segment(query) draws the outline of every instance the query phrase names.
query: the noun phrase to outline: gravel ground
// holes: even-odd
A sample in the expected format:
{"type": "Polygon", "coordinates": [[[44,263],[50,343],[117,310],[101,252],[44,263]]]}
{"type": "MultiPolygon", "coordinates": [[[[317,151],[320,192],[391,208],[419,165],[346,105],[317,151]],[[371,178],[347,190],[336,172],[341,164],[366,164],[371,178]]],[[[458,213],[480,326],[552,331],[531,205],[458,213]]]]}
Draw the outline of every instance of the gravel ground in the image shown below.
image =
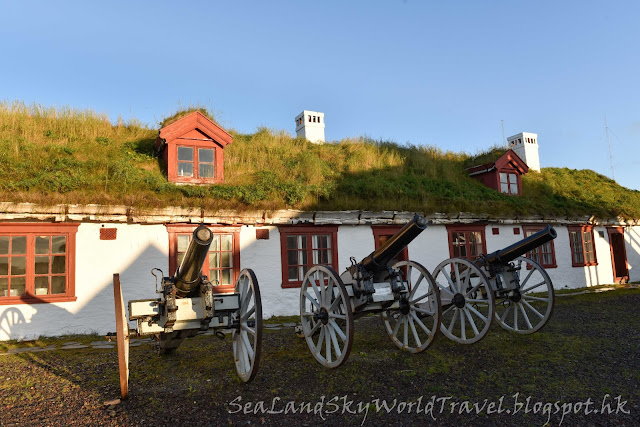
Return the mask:
{"type": "MultiPolygon", "coordinates": [[[[82,348],[0,355],[0,425],[254,425],[505,425],[570,425],[640,425],[640,289],[631,289],[558,298],[552,320],[542,331],[529,337],[508,334],[494,325],[487,338],[471,347],[454,344],[441,335],[424,354],[412,355],[396,349],[386,335],[379,317],[367,317],[356,320],[354,345],[349,360],[335,371],[322,368],[311,356],[304,341],[295,337],[292,328],[265,330],[262,361],[257,378],[250,384],[241,384],[234,372],[230,339],[220,340],[213,336],[200,336],[186,341],[172,356],[157,356],[147,344],[131,348],[130,398],[116,405],[103,404],[119,397],[116,350],[112,348],[82,348]],[[375,410],[384,400],[390,409],[375,410]]],[[[60,346],[64,340],[45,343],[60,346]]],[[[87,336],[86,344],[97,339],[87,336]]]]}

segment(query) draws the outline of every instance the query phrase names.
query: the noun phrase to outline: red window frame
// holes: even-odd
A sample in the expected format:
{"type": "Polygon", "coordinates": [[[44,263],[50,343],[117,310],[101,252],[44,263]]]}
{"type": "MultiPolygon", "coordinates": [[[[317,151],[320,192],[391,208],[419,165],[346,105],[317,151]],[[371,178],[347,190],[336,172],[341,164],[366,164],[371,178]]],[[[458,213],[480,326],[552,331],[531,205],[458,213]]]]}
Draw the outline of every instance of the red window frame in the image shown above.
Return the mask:
{"type": "MultiPolygon", "coordinates": [[[[207,226],[214,235],[232,235],[232,267],[233,275],[231,284],[218,286],[214,288],[214,292],[219,293],[229,293],[233,292],[240,272],[240,254],[239,241],[240,227],[234,226],[207,226]]],[[[166,225],[169,236],[169,271],[168,276],[172,276],[178,267],[178,235],[191,235],[198,225],[196,224],[168,224],[166,225]]],[[[207,256],[203,265],[202,273],[211,279],[209,267],[209,255],[217,250],[212,248],[207,256]]]]}
{"type": "MultiPolygon", "coordinates": [[[[533,250],[534,251],[527,252],[526,257],[530,258],[538,262],[542,267],[547,268],[556,268],[557,266],[553,239],[543,245],[533,250]],[[547,263],[543,262],[545,253],[546,254],[551,256],[551,262],[547,263]]],[[[529,237],[529,235],[544,229],[543,226],[532,225],[530,226],[522,226],[523,232],[523,238],[529,237]]]]}
{"type": "MultiPolygon", "coordinates": [[[[75,268],[76,246],[76,235],[79,224],[75,223],[45,224],[23,223],[13,223],[9,224],[0,224],[0,236],[26,236],[26,249],[25,294],[18,296],[0,296],[0,305],[29,304],[75,301],[75,268]],[[36,273],[35,268],[35,242],[37,236],[66,236],[65,261],[65,292],[58,294],[35,295],[35,277],[58,276],[61,274],[53,273],[51,265],[47,274],[36,273]]],[[[51,253],[39,255],[52,257],[56,254],[51,253]]],[[[11,270],[9,269],[8,274],[0,277],[9,277],[11,270]]]]}
{"type": "Polygon", "coordinates": [[[569,226],[568,229],[571,252],[572,266],[577,267],[592,266],[598,264],[596,255],[594,234],[593,231],[593,226],[587,225],[582,226],[569,226]],[[585,242],[584,236],[589,236],[591,242],[585,242]],[[587,262],[588,254],[592,254],[593,259],[587,262]],[[582,260],[580,260],[579,255],[581,255],[582,260]]]}
{"type": "Polygon", "coordinates": [[[503,169],[498,171],[497,177],[498,179],[498,191],[503,194],[512,195],[517,195],[521,194],[521,184],[520,175],[513,169],[503,169]],[[506,174],[507,178],[507,192],[502,191],[502,185],[501,174],[506,174]],[[512,190],[512,184],[516,184],[516,191],[515,194],[512,190]],[[512,176],[515,177],[515,182],[512,181],[512,176]]]}
{"type": "Polygon", "coordinates": [[[313,235],[330,235],[331,243],[331,266],[334,270],[339,271],[338,266],[338,253],[337,240],[338,226],[279,226],[281,249],[282,283],[282,288],[296,288],[302,286],[302,280],[289,280],[288,273],[289,266],[288,261],[287,237],[292,236],[307,235],[307,264],[295,264],[310,268],[317,264],[313,264],[313,248],[311,243],[313,235]]]}
{"type": "Polygon", "coordinates": [[[463,246],[454,244],[454,234],[459,233],[464,235],[466,253],[470,255],[471,251],[470,237],[471,233],[480,233],[481,237],[481,253],[474,257],[464,256],[463,258],[469,259],[473,261],[481,255],[487,254],[485,233],[486,225],[447,225],[448,240],[450,253],[450,257],[458,257],[461,255],[455,254],[454,246],[463,246]]]}
{"type": "MultiPolygon", "coordinates": [[[[373,226],[371,227],[374,237],[374,246],[376,250],[384,244],[387,240],[389,238],[396,234],[402,227],[401,225],[395,226],[380,225],[382,226],[373,226]]],[[[408,247],[405,247],[395,259],[397,261],[405,261],[409,260],[408,253],[408,247]]]]}
{"type": "Polygon", "coordinates": [[[200,182],[213,182],[216,178],[216,155],[217,155],[215,147],[206,147],[181,143],[176,144],[176,154],[175,175],[178,181],[191,182],[189,181],[200,182]],[[206,164],[211,164],[213,168],[213,175],[210,177],[200,177],[200,155],[199,151],[203,149],[210,150],[213,152],[213,162],[203,162],[206,164]],[[180,163],[191,163],[193,168],[193,176],[183,176],[179,175],[179,169],[180,163]],[[179,155],[178,155],[180,148],[190,148],[192,151],[192,161],[185,161],[179,160],[179,155]]]}

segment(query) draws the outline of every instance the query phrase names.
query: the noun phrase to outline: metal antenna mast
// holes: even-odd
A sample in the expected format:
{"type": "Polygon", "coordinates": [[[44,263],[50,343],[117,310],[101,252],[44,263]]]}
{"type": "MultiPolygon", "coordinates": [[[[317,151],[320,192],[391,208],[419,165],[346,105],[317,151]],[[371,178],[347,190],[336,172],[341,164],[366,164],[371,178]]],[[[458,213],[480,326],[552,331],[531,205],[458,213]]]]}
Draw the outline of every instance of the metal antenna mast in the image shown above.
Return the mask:
{"type": "Polygon", "coordinates": [[[609,136],[608,126],[606,116],[605,117],[605,123],[606,135],[608,146],[610,164],[611,172],[611,177],[614,181],[615,179],[614,174],[614,170],[612,156],[610,141],[609,136]]]}

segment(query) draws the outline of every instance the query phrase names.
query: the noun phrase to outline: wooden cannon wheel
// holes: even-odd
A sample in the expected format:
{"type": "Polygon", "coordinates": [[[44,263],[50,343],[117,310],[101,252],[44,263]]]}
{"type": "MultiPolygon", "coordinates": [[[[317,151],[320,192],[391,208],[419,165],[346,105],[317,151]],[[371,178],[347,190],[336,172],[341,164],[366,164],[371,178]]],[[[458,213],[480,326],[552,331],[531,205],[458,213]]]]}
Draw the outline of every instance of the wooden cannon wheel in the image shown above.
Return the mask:
{"type": "Polygon", "coordinates": [[[518,290],[502,295],[497,292],[495,318],[499,325],[509,331],[521,334],[529,334],[539,331],[548,321],[553,311],[554,305],[554,288],[549,276],[541,265],[532,259],[524,257],[518,257],[513,261],[513,265],[519,276],[520,282],[518,290]]]}
{"type": "Polygon", "coordinates": [[[260,292],[256,276],[251,269],[243,269],[240,274],[235,286],[235,293],[239,294],[240,302],[238,311],[234,318],[238,324],[238,328],[234,330],[232,336],[234,360],[237,374],[245,383],[251,381],[256,375],[261,357],[262,337],[262,309],[260,292]]]}
{"type": "Polygon", "coordinates": [[[494,316],[495,306],[493,290],[488,279],[481,269],[475,263],[463,258],[450,258],[440,263],[434,271],[434,278],[439,288],[442,305],[442,321],[441,332],[450,339],[463,344],[471,344],[479,341],[485,337],[489,330],[494,316]]]}
{"type": "Polygon", "coordinates": [[[401,261],[392,266],[393,270],[406,269],[406,276],[404,280],[408,283],[409,289],[408,295],[402,296],[398,302],[398,307],[381,312],[386,331],[392,341],[398,348],[414,353],[419,353],[427,349],[433,342],[439,331],[441,322],[441,306],[439,290],[435,281],[429,272],[419,263],[412,261],[401,261]]]}
{"type": "Polygon", "coordinates": [[[115,309],[116,331],[116,339],[118,355],[118,360],[120,383],[121,396],[124,400],[128,397],[129,359],[129,328],[126,316],[120,281],[118,273],[113,275],[115,309]]]}
{"type": "Polygon", "coordinates": [[[322,365],[329,368],[336,368],[347,360],[352,346],[354,321],[349,298],[344,284],[337,273],[330,267],[319,265],[309,269],[302,282],[300,297],[300,303],[301,325],[304,336],[314,358],[322,365]]]}

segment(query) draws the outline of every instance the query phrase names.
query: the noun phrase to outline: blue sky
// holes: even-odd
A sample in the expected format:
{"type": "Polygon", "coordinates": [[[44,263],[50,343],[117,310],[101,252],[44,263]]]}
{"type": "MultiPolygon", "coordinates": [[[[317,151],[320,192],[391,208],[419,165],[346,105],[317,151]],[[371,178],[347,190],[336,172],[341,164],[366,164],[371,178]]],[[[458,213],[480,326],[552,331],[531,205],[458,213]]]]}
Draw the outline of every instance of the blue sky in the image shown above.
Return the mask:
{"type": "Polygon", "coordinates": [[[476,152],[502,142],[501,119],[507,136],[523,131],[538,132],[542,166],[591,169],[611,177],[604,119],[609,122],[615,179],[628,188],[640,189],[640,25],[640,2],[536,1],[341,1],[133,2],[45,2],[0,0],[0,99],[90,109],[108,113],[112,120],[134,117],[152,126],[181,107],[198,104],[212,109],[223,126],[250,133],[262,126],[294,132],[294,117],[304,109],[325,112],[327,140],[364,135],[406,143],[435,145],[444,150],[476,152]]]}

